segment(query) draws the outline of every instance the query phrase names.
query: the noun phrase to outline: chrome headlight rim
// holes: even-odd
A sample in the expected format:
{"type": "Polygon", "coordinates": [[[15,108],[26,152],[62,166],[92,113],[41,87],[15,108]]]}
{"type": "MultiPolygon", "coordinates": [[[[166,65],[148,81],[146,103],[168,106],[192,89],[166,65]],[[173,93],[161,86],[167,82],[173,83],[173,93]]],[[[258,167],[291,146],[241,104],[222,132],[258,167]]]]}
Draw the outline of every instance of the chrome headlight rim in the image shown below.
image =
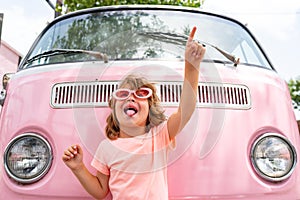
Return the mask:
{"type": "Polygon", "coordinates": [[[281,182],[287,180],[292,174],[296,166],[297,162],[297,155],[295,147],[292,144],[286,137],[279,133],[273,132],[269,132],[262,134],[254,140],[254,143],[252,144],[250,152],[251,164],[253,166],[254,170],[259,176],[261,178],[267,181],[274,182],[281,182]],[[293,159],[293,163],[290,168],[288,172],[285,175],[277,177],[273,177],[269,176],[260,170],[260,169],[256,162],[254,157],[254,153],[258,144],[265,139],[269,137],[276,138],[277,138],[287,145],[291,153],[291,155],[293,159]]]}
{"type": "Polygon", "coordinates": [[[13,179],[15,181],[22,184],[29,184],[34,183],[38,181],[44,177],[48,172],[50,169],[52,165],[53,158],[53,154],[52,149],[50,144],[44,137],[39,134],[31,132],[28,132],[21,134],[11,139],[5,149],[3,158],[4,160],[4,166],[5,170],[9,177],[13,179]],[[28,179],[19,177],[13,173],[9,167],[8,166],[8,154],[12,147],[26,137],[29,137],[34,138],[40,141],[45,145],[48,150],[49,154],[49,158],[47,163],[43,168],[35,177],[29,178],[28,179]]]}

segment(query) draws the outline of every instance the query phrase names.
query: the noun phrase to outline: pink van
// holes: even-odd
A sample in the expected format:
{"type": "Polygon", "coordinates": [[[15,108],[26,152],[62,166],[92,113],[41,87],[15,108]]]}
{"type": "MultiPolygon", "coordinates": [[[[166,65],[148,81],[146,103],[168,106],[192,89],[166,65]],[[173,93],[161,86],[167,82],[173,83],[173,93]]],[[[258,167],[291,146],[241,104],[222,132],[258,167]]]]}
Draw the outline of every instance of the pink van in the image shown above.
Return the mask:
{"type": "Polygon", "coordinates": [[[230,18],[201,10],[182,7],[156,6],[118,6],[88,9],[68,14],[56,19],[44,29],[20,64],[16,73],[4,76],[4,88],[1,92],[0,101],[2,108],[0,122],[0,153],[3,157],[0,174],[0,199],[53,200],[66,199],[91,199],[71,172],[64,164],[61,159],[64,149],[71,144],[79,143],[84,148],[85,160],[90,170],[95,171],[89,164],[98,145],[105,137],[104,130],[107,116],[110,112],[108,101],[112,93],[118,86],[119,81],[132,72],[141,74],[156,84],[158,94],[168,116],[178,105],[183,80],[184,52],[187,35],[194,25],[198,28],[194,39],[206,46],[207,50],[202,66],[198,90],[197,108],[188,124],[177,138],[177,148],[170,154],[168,167],[169,199],[254,199],[291,200],[300,199],[300,168],[297,162],[297,155],[300,150],[300,139],[287,84],[280,77],[256,39],[244,25],[230,18]]]}

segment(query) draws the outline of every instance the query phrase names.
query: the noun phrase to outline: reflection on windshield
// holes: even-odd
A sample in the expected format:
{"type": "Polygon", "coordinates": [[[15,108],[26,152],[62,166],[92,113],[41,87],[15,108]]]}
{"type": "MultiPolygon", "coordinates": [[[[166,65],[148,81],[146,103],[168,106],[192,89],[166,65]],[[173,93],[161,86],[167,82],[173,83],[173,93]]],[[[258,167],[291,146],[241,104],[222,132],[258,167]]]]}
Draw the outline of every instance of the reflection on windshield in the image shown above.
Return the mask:
{"type": "MultiPolygon", "coordinates": [[[[147,33],[152,32],[161,32],[172,33],[179,35],[188,35],[192,27],[196,25],[198,30],[195,39],[211,44],[223,50],[240,58],[240,63],[255,65],[270,68],[265,58],[253,40],[246,31],[237,24],[222,18],[198,13],[194,13],[165,10],[160,11],[140,10],[125,10],[121,11],[115,11],[94,13],[81,15],[60,21],[50,27],[44,34],[33,49],[28,58],[29,59],[48,51],[58,49],[65,49],[82,50],[100,52],[106,54],[109,60],[152,59],[183,59],[185,44],[181,41],[177,41],[176,37],[168,40],[158,37],[148,37],[147,33]]],[[[42,57],[24,65],[20,68],[27,68],[32,66],[52,63],[75,62],[92,61],[97,59],[89,54],[75,54],[61,55],[58,53],[54,55],[42,57]]],[[[206,60],[221,61],[227,62],[226,58],[215,49],[207,47],[206,60]]]]}

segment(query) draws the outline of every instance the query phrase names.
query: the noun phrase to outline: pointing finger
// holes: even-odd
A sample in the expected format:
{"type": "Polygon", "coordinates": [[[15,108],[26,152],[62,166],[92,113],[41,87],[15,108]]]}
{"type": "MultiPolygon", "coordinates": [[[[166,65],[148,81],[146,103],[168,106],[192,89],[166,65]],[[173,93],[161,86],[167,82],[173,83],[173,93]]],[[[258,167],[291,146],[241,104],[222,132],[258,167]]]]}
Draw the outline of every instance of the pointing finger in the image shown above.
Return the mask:
{"type": "Polygon", "coordinates": [[[197,28],[195,27],[193,27],[192,31],[190,33],[188,40],[190,43],[193,39],[197,28]]]}

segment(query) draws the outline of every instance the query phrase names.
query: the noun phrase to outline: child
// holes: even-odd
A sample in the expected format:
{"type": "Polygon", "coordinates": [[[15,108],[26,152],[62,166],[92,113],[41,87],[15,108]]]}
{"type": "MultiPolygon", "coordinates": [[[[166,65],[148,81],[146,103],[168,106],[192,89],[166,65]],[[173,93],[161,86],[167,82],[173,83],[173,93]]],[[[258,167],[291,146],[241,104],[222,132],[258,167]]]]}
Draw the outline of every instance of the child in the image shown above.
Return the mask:
{"type": "Polygon", "coordinates": [[[93,175],[88,171],[83,162],[83,151],[79,145],[73,145],[66,149],[62,158],[64,162],[73,172],[87,192],[97,199],[104,199],[110,190],[113,199],[142,199],[164,200],[168,199],[167,173],[167,155],[170,148],[174,147],[175,141],[175,137],[186,125],[195,109],[200,65],[206,49],[192,40],[196,31],[196,27],[193,27],[186,45],[185,56],[185,71],[184,80],[180,103],[177,112],[176,110],[167,120],[162,109],[159,104],[159,100],[156,94],[155,87],[145,79],[131,75],[126,78],[120,85],[118,90],[114,91],[110,104],[112,111],[107,120],[106,132],[108,139],[102,141],[99,145],[91,165],[97,169],[97,174],[93,175]]]}

